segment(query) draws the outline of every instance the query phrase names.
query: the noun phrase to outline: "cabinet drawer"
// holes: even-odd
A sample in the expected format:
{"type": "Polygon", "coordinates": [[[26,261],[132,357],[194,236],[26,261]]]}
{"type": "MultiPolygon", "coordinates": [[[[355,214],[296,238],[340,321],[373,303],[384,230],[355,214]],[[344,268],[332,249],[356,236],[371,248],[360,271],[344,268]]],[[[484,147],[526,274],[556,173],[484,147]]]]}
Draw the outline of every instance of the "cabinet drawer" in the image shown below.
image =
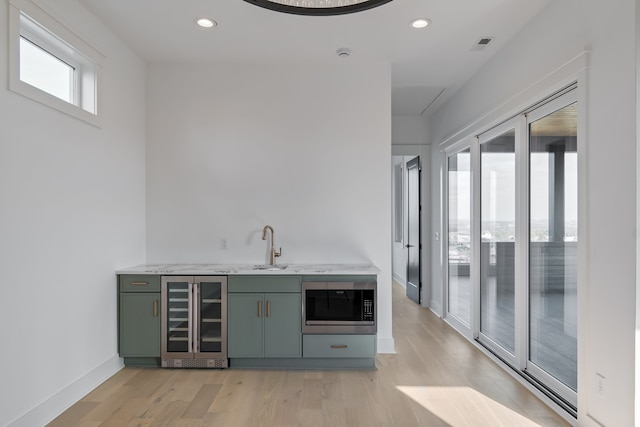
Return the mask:
{"type": "Polygon", "coordinates": [[[157,275],[120,275],[119,280],[120,292],[160,292],[161,286],[161,276],[157,275]]]}
{"type": "Polygon", "coordinates": [[[264,293],[275,293],[279,292],[294,293],[301,293],[301,280],[300,276],[228,276],[228,292],[233,293],[244,292],[253,293],[257,292],[264,293]]]}
{"type": "Polygon", "coordinates": [[[375,335],[303,335],[303,357],[308,358],[370,358],[375,356],[375,335]]]}

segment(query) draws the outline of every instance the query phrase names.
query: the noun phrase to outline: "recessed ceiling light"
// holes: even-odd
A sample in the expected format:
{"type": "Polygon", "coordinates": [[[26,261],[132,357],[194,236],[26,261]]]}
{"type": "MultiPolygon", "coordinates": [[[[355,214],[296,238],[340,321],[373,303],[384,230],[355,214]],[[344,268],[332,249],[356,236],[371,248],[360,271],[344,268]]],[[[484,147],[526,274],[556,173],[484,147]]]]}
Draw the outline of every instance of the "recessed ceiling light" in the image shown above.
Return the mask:
{"type": "Polygon", "coordinates": [[[410,22],[411,27],[415,29],[418,29],[425,28],[430,25],[431,21],[428,19],[424,18],[420,18],[414,20],[410,22]]]}
{"type": "Polygon", "coordinates": [[[205,28],[211,28],[217,26],[217,22],[209,18],[205,18],[203,17],[201,18],[197,18],[195,21],[198,26],[205,28]]]}

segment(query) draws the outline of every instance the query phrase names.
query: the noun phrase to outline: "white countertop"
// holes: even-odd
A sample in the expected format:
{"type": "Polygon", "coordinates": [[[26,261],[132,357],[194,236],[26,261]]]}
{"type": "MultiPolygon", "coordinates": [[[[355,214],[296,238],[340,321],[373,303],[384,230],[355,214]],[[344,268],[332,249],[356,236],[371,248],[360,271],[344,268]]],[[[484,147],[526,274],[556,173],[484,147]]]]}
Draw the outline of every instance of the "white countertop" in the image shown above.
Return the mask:
{"type": "Polygon", "coordinates": [[[373,264],[286,264],[288,268],[276,270],[256,269],[256,264],[144,264],[133,267],[117,270],[116,274],[156,274],[179,275],[318,275],[339,275],[343,274],[358,275],[370,275],[377,274],[381,271],[373,264]]]}

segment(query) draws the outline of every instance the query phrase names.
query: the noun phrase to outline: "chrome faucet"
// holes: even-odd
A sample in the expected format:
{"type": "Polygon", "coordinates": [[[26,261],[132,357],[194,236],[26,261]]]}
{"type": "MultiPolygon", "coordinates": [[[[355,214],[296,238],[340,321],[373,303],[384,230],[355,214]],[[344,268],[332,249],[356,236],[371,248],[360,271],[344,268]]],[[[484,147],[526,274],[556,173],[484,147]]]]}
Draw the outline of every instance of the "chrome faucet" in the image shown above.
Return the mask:
{"type": "Polygon", "coordinates": [[[282,253],[282,249],[280,248],[279,252],[276,252],[274,246],[274,232],[273,228],[269,225],[266,225],[263,229],[262,237],[262,241],[267,239],[267,230],[271,230],[271,242],[269,256],[269,264],[271,265],[275,265],[275,259],[276,257],[280,257],[282,253]]]}

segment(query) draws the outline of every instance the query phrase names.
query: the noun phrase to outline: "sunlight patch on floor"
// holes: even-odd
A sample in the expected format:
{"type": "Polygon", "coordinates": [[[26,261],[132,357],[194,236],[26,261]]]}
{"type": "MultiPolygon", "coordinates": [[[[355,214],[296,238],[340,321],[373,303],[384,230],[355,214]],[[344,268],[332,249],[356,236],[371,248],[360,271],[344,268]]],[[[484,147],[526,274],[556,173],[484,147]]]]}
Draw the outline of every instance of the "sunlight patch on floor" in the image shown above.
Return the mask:
{"type": "Polygon", "coordinates": [[[540,427],[540,425],[471,388],[467,387],[438,387],[416,386],[397,386],[397,389],[435,415],[452,427],[485,426],[495,427],[499,426],[510,427],[518,426],[525,427],[540,427]]]}

